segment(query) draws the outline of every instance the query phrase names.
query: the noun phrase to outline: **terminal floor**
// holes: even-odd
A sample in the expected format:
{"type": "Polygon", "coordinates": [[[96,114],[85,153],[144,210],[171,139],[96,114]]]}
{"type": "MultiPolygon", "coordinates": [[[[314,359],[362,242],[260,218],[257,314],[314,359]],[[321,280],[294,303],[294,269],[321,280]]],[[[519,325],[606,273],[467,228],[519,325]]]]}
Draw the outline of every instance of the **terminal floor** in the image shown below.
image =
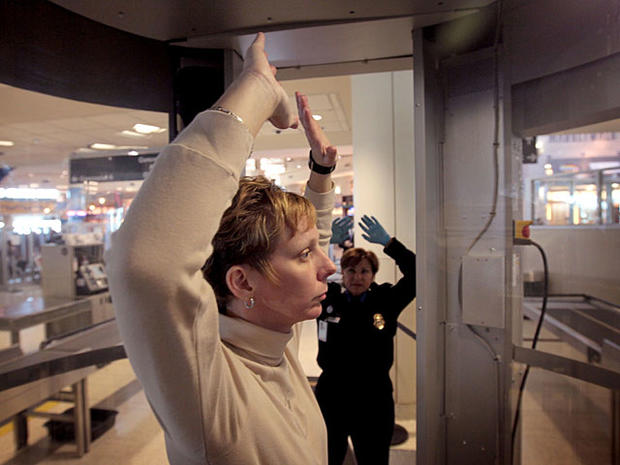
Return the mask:
{"type": "MultiPolygon", "coordinates": [[[[89,377],[88,384],[90,405],[119,411],[114,427],[90,445],[91,451],[81,458],[75,458],[73,444],[58,444],[49,440],[43,419],[29,418],[29,446],[17,453],[14,448],[12,426],[8,424],[0,428],[0,465],[43,464],[64,465],[93,464],[153,465],[166,464],[163,436],[127,360],[122,360],[110,364],[89,377]]],[[[523,403],[523,421],[522,464],[527,465],[610,465],[610,396],[607,390],[593,385],[539,370],[531,370],[523,403]]],[[[390,465],[415,464],[415,421],[397,421],[410,432],[410,440],[392,450],[390,465]]],[[[565,344],[553,341],[554,337],[543,332],[544,342],[539,344],[539,349],[575,356],[565,344]]],[[[42,329],[35,329],[21,333],[23,343],[34,347],[42,329]]],[[[67,408],[67,404],[48,402],[42,406],[45,410],[59,412],[67,408]]],[[[0,292],[0,305],[17,296],[0,292]]],[[[533,322],[525,322],[524,335],[532,335],[533,322]]],[[[314,354],[306,353],[304,357],[311,359],[314,354]]],[[[0,342],[3,347],[6,342],[3,338],[0,342]]],[[[305,336],[313,337],[309,331],[305,336]]]]}

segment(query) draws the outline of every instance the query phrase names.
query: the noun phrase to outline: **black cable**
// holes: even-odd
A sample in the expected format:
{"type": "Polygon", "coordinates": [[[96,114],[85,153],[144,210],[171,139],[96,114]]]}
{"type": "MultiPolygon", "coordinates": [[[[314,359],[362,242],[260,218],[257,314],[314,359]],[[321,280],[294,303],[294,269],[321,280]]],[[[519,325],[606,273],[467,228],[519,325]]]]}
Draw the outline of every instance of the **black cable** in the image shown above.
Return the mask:
{"type": "MultiPolygon", "coordinates": [[[[543,297],[541,310],[534,336],[532,342],[532,349],[536,349],[537,344],[545,316],[548,296],[548,279],[549,275],[547,258],[545,252],[539,244],[533,241],[530,241],[532,245],[536,247],[540,252],[542,256],[544,271],[543,297]]],[[[513,461],[514,459],[514,451],[517,428],[520,417],[521,404],[526,382],[529,372],[530,366],[527,365],[519,387],[517,402],[511,435],[511,446],[513,461]]]]}

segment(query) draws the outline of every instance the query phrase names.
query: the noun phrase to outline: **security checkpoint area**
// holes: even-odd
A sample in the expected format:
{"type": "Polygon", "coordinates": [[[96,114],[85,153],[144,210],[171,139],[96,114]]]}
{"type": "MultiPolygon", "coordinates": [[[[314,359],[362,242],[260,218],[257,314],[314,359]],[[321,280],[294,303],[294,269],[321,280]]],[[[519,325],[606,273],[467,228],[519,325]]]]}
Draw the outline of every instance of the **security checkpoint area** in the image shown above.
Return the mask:
{"type": "MultiPolygon", "coordinates": [[[[5,162],[14,166],[0,182],[13,188],[31,181],[19,163],[47,141],[45,133],[77,140],[62,156],[64,175],[45,175],[59,192],[53,199],[0,199],[0,463],[167,463],[164,435],[126,355],[115,318],[104,254],[162,147],[177,136],[190,102],[207,109],[242,68],[242,55],[256,32],[266,31],[269,57],[278,68],[277,77],[292,100],[296,89],[308,94],[324,129],[342,156],[333,177],[337,194],[334,217],[355,217],[348,241],[364,245],[357,219],[373,213],[416,254],[416,298],[399,317],[391,373],[397,417],[389,464],[620,465],[620,86],[620,43],[617,1],[599,0],[582,4],[553,0],[400,1],[316,4],[312,2],[222,5],[217,11],[199,2],[164,2],[156,16],[135,4],[34,0],[0,3],[7,40],[0,53],[7,65],[0,71],[1,93],[11,87],[54,98],[47,107],[68,107],[37,135],[40,141],[19,143],[26,121],[0,121],[0,140],[15,135],[16,147],[2,146],[5,162]],[[27,230],[16,216],[34,208],[42,219],[27,230]],[[48,30],[58,31],[61,42],[44,37],[48,30]]],[[[266,175],[291,192],[301,192],[308,172],[308,149],[302,132],[263,126],[243,172],[266,175]]],[[[299,356],[310,384],[318,378],[316,322],[304,321],[299,356]]],[[[377,282],[396,282],[402,274],[373,244],[381,263],[377,282]]],[[[357,463],[350,443],[344,464],[357,463]]],[[[331,245],[331,257],[337,264],[343,252],[331,245]]]]}

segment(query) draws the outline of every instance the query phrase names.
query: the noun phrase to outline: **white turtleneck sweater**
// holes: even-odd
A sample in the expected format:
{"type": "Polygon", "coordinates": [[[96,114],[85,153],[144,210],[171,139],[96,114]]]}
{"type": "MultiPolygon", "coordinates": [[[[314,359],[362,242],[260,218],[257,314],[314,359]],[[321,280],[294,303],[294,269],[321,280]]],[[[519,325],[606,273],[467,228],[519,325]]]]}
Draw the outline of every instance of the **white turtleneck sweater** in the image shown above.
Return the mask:
{"type": "MultiPolygon", "coordinates": [[[[106,254],[107,272],[119,327],[130,361],[144,388],[148,400],[164,431],[169,462],[176,465],[213,464],[310,465],[327,463],[326,432],[321,414],[297,356],[300,327],[287,334],[271,331],[240,319],[219,315],[214,294],[200,269],[211,252],[211,240],[218,227],[221,216],[238,188],[239,175],[254,142],[246,128],[228,115],[208,111],[202,113],[160,155],[151,173],[132,204],[121,228],[114,234],[111,248],[106,254]]],[[[321,243],[325,247],[329,237],[333,192],[319,194],[308,190],[306,195],[316,206],[321,243]]]]}

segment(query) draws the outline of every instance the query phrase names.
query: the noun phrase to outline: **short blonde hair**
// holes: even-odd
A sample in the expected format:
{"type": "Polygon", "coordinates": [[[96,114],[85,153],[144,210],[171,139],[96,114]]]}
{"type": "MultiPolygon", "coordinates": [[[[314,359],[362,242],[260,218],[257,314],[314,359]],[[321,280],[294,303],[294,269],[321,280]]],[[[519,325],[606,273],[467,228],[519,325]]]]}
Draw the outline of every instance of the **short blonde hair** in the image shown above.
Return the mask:
{"type": "Polygon", "coordinates": [[[316,212],[313,205],[305,197],[285,191],[263,176],[242,178],[231,205],[224,212],[218,229],[212,240],[213,251],[203,267],[203,274],[214,290],[217,299],[219,311],[225,313],[227,299],[232,295],[226,283],[226,273],[231,266],[245,264],[249,265],[261,273],[274,283],[278,283],[278,278],[269,260],[280,238],[287,232],[292,235],[296,232],[301,221],[305,219],[309,228],[316,223],[316,212]]]}

